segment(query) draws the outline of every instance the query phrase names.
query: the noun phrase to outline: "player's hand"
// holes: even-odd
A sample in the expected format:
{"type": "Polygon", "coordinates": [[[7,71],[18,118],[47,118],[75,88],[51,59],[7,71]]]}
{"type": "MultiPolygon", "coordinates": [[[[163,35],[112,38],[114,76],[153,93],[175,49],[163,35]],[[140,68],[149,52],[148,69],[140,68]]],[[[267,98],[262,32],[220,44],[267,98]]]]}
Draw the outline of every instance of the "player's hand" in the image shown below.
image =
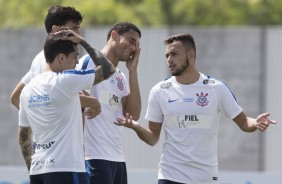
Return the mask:
{"type": "Polygon", "coordinates": [[[119,126],[123,126],[129,128],[133,128],[135,124],[136,126],[138,123],[132,119],[134,117],[131,115],[128,114],[130,113],[127,113],[125,119],[121,118],[118,118],[116,119],[117,121],[113,123],[119,126]]]}
{"type": "Polygon", "coordinates": [[[73,31],[72,30],[68,30],[62,29],[64,30],[57,31],[59,32],[51,33],[54,38],[56,39],[69,40],[76,44],[80,44],[84,38],[73,31]]]}
{"type": "Polygon", "coordinates": [[[141,48],[139,47],[140,45],[139,41],[138,43],[136,43],[135,49],[134,53],[133,51],[129,59],[126,63],[126,67],[127,67],[129,71],[137,70],[137,66],[138,66],[139,59],[141,48]]]}
{"type": "Polygon", "coordinates": [[[276,124],[276,121],[268,119],[268,115],[269,117],[270,113],[265,113],[260,115],[259,115],[256,120],[257,124],[257,129],[261,131],[262,132],[266,130],[270,124],[276,124]]]}
{"type": "Polygon", "coordinates": [[[84,115],[88,118],[86,119],[90,119],[94,118],[101,113],[101,106],[99,101],[97,100],[96,100],[91,107],[86,107],[83,113],[84,113],[84,115]]]}

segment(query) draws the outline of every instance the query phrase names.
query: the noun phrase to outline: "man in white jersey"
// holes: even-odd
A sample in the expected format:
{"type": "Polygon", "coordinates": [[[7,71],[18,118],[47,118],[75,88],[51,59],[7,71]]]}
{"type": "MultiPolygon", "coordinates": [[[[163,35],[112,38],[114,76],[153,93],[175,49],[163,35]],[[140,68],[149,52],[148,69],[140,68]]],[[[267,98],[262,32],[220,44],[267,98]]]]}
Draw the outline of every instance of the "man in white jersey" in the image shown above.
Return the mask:
{"type": "MultiPolygon", "coordinates": [[[[83,19],[83,18],[79,11],[72,7],[57,6],[53,6],[48,9],[48,13],[45,19],[45,26],[47,33],[52,33],[56,32],[61,29],[69,29],[73,31],[78,34],[80,34],[80,25],[83,19]]],[[[15,107],[19,108],[19,97],[21,92],[25,85],[27,85],[30,81],[33,78],[37,75],[43,72],[46,66],[46,62],[43,50],[33,59],[30,70],[26,74],[17,85],[13,91],[11,95],[11,102],[15,107]]],[[[85,113],[90,117],[95,117],[100,111],[100,105],[97,99],[93,97],[81,96],[81,104],[82,108],[89,107],[85,113]]]]}
{"type": "Polygon", "coordinates": [[[66,183],[70,184],[87,183],[85,168],[83,141],[83,133],[82,114],[80,106],[79,92],[96,84],[107,78],[115,72],[115,68],[102,53],[91,47],[82,37],[71,31],[67,30],[49,36],[46,41],[44,47],[44,53],[47,64],[44,72],[38,75],[25,86],[20,96],[19,123],[19,141],[23,155],[27,166],[30,171],[30,182],[33,184],[59,184],[66,183]],[[73,70],[78,62],[78,49],[77,44],[81,44],[87,51],[97,67],[87,70],[73,70]],[[32,146],[31,133],[33,137],[34,144],[32,146]]]}
{"type": "MultiPolygon", "coordinates": [[[[122,143],[122,127],[115,126],[113,122],[116,121],[116,117],[122,117],[127,112],[133,115],[133,119],[137,120],[139,118],[141,109],[141,100],[137,75],[137,67],[140,53],[139,42],[141,35],[141,33],[138,27],[131,23],[125,22],[121,22],[112,26],[112,27],[108,32],[106,45],[101,51],[112,63],[116,68],[120,60],[121,61],[125,61],[129,74],[129,82],[121,71],[117,69],[115,73],[110,78],[91,88],[90,92],[90,96],[95,96],[99,101],[101,105],[101,113],[97,116],[95,118],[86,120],[85,124],[84,135],[85,140],[84,144],[85,148],[86,170],[90,178],[90,184],[127,184],[127,175],[126,164],[124,159],[122,143]]],[[[87,54],[80,59],[80,63],[77,65],[77,69],[84,69],[96,67],[95,66],[87,54]]]]}
{"type": "Polygon", "coordinates": [[[271,124],[276,122],[268,119],[269,113],[260,114],[256,119],[247,117],[240,106],[237,102],[235,97],[229,89],[223,82],[198,72],[195,65],[196,51],[196,47],[193,37],[189,34],[181,34],[169,37],[165,40],[167,64],[172,77],[155,85],[151,90],[148,101],[148,106],[145,118],[149,121],[148,129],[145,129],[132,119],[131,115],[127,114],[125,119],[118,119],[116,125],[132,128],[143,141],[152,146],[158,142],[162,126],[165,132],[165,140],[159,165],[158,180],[158,184],[211,184],[218,183],[217,139],[219,123],[220,112],[231,119],[245,132],[253,132],[257,130],[263,131],[271,124]]]}

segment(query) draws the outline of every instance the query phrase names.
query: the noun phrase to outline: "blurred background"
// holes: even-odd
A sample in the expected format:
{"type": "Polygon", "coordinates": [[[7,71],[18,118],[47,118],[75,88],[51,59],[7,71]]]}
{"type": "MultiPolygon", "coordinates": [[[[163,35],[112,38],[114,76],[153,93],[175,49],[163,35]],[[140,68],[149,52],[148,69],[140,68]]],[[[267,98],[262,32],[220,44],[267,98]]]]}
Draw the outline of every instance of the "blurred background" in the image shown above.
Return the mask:
{"type": "MultiPolygon", "coordinates": [[[[101,50],[106,43],[106,35],[111,26],[120,21],[128,21],[137,25],[142,30],[141,47],[141,52],[138,69],[142,103],[142,112],[139,122],[146,127],[148,122],[144,120],[149,90],[158,82],[168,77],[163,40],[172,34],[191,33],[195,39],[197,50],[197,67],[201,72],[224,81],[234,93],[247,115],[254,117],[263,112],[271,112],[271,118],[277,120],[278,124],[269,127],[266,132],[244,133],[237,127],[233,121],[221,116],[218,140],[219,184],[282,184],[282,126],[278,123],[281,122],[282,105],[282,71],[282,51],[282,1],[278,0],[47,0],[0,0],[0,97],[1,101],[0,106],[0,184],[23,184],[28,182],[28,174],[20,150],[17,139],[18,121],[18,110],[10,104],[10,95],[15,86],[29,69],[34,56],[43,49],[43,45],[46,34],[44,27],[44,19],[50,6],[59,5],[75,7],[84,17],[81,27],[82,34],[91,45],[101,50]]],[[[124,129],[123,141],[125,157],[128,169],[129,184],[157,184],[157,169],[162,146],[163,137],[156,146],[152,147],[141,141],[132,130],[124,129]]],[[[127,68],[121,63],[118,67],[127,75],[127,68]]],[[[83,48],[80,55],[84,54],[83,48]]]]}

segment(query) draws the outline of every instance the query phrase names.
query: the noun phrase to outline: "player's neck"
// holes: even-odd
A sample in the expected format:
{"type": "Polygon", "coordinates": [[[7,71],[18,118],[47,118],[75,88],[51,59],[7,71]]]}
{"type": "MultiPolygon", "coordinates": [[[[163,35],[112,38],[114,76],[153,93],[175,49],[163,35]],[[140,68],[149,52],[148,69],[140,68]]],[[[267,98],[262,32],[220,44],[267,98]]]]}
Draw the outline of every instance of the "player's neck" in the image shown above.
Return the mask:
{"type": "Polygon", "coordinates": [[[118,57],[117,58],[113,48],[111,48],[111,46],[107,43],[103,49],[101,51],[111,62],[114,66],[114,67],[118,67],[117,66],[119,62],[118,57]]]}
{"type": "Polygon", "coordinates": [[[176,81],[181,84],[186,85],[194,84],[195,83],[199,80],[200,76],[200,74],[195,68],[194,70],[188,71],[183,72],[181,75],[177,76],[175,76],[176,81]]]}

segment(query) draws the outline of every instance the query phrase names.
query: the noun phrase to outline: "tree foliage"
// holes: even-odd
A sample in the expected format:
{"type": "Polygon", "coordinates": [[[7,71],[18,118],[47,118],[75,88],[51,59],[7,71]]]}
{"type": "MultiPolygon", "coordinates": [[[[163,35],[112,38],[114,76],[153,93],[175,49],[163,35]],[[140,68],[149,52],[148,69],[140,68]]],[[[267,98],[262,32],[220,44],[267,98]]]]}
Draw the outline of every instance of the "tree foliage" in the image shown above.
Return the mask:
{"type": "Polygon", "coordinates": [[[48,7],[55,5],[73,6],[84,15],[83,26],[111,25],[119,21],[129,21],[141,26],[149,26],[153,27],[160,26],[185,25],[217,25],[221,26],[226,25],[280,25],[282,22],[282,0],[47,0],[0,0],[0,27],[12,28],[36,26],[43,27],[43,21],[47,12],[48,7]]]}

